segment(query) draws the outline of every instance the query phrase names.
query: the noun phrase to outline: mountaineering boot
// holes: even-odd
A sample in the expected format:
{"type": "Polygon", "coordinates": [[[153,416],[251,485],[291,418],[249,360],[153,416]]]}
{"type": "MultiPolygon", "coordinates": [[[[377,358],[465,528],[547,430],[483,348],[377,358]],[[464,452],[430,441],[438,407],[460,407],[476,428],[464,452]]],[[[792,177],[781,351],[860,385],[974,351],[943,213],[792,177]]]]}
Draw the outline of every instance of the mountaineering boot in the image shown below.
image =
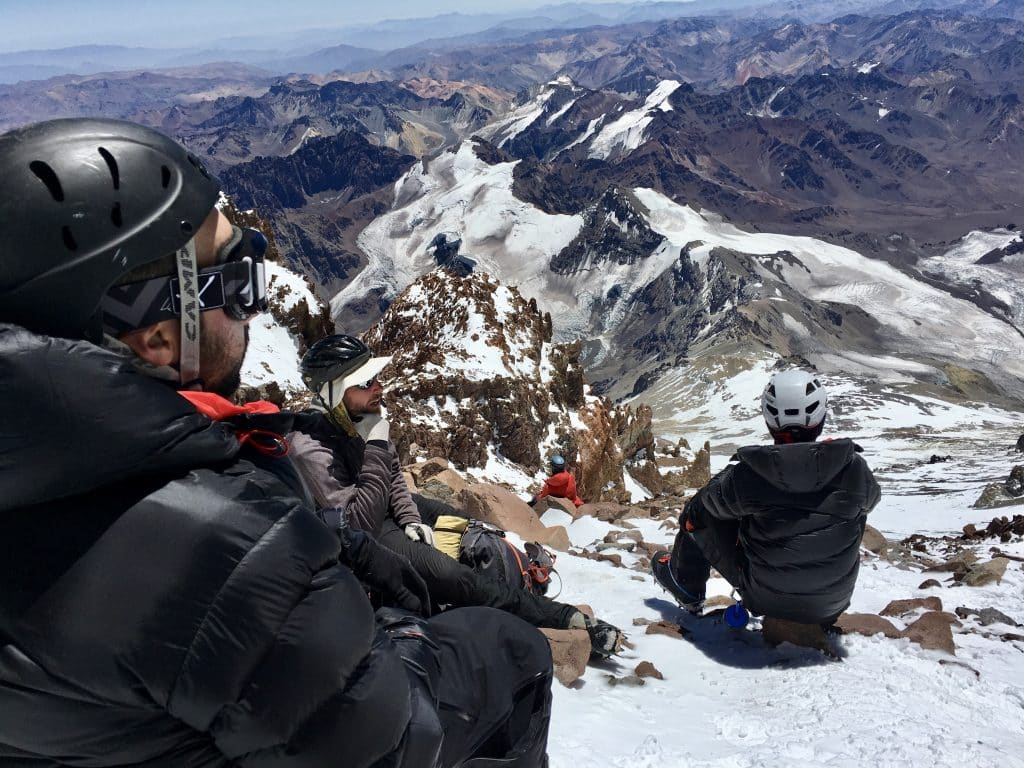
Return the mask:
{"type": "Polygon", "coordinates": [[[592,655],[604,659],[620,652],[625,638],[624,633],[614,626],[602,620],[594,619],[579,611],[570,618],[569,629],[586,629],[590,638],[592,655]]]}
{"type": "Polygon", "coordinates": [[[679,606],[694,615],[698,616],[702,615],[705,597],[703,591],[699,593],[692,592],[683,587],[676,579],[671,562],[671,553],[667,551],[661,551],[654,554],[651,560],[652,573],[656,581],[660,586],[671,594],[679,606]]]}

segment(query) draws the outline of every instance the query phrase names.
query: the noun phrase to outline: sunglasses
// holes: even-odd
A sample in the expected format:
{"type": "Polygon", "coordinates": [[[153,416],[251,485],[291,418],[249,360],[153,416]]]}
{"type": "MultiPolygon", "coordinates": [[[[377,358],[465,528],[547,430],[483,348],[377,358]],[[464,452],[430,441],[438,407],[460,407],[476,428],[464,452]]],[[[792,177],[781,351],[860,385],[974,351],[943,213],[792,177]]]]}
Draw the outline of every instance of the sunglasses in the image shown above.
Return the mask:
{"type": "MultiPolygon", "coordinates": [[[[232,237],[218,253],[216,265],[199,271],[197,278],[197,292],[201,312],[222,309],[232,318],[241,321],[267,310],[265,259],[268,242],[265,236],[256,229],[232,226],[232,237]]],[[[170,275],[113,287],[107,293],[101,303],[104,332],[114,336],[180,316],[180,290],[178,276],[170,275]]]]}
{"type": "Polygon", "coordinates": [[[363,383],[353,385],[357,388],[361,390],[369,390],[376,384],[380,384],[379,378],[375,376],[375,377],[363,383]]]}

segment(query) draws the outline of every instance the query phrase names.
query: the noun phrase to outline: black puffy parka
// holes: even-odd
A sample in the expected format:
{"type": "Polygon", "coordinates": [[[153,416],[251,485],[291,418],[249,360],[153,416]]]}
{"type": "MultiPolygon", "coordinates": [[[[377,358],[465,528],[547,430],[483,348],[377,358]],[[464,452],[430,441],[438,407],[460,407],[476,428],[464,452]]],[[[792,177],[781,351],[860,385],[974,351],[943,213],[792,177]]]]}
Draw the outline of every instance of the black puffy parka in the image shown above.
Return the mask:
{"type": "Polygon", "coordinates": [[[718,526],[715,537],[721,540],[728,523],[736,527],[735,570],[741,583],[735,584],[751,612],[805,623],[830,622],[848,607],[857,579],[860,545],[868,512],[880,501],[880,490],[857,445],[848,438],[821,442],[743,447],[737,453],[738,462],[721,471],[690,501],[685,514],[695,524],[694,538],[703,549],[711,537],[702,528],[718,526]]]}
{"type": "Polygon", "coordinates": [[[350,570],[338,563],[338,539],[312,512],[287,463],[241,446],[232,427],[205,417],[171,388],[137,371],[128,359],[88,343],[37,336],[14,326],[0,324],[0,634],[0,766],[53,766],[333,766],[420,765],[420,757],[404,754],[411,707],[409,677],[391,641],[378,628],[364,590],[350,570]]]}

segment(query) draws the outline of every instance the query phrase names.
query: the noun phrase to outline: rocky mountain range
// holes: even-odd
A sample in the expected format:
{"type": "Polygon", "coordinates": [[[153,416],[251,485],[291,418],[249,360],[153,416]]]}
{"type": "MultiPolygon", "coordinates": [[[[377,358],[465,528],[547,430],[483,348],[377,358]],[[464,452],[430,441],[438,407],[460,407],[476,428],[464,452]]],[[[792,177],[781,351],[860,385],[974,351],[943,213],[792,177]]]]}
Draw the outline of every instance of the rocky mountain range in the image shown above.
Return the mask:
{"type": "Polygon", "coordinates": [[[209,159],[242,209],[257,209],[267,220],[286,263],[311,278],[344,331],[362,331],[378,320],[405,289],[442,262],[484,272],[551,312],[554,341],[578,341],[580,361],[596,390],[620,398],[647,391],[682,367],[738,350],[748,357],[794,355],[829,369],[859,363],[879,370],[898,357],[912,380],[956,396],[1020,397],[1021,299],[1017,225],[1024,202],[1017,177],[1024,155],[1024,116],[1018,93],[1024,62],[1019,0],[935,9],[916,2],[879,5],[850,1],[827,13],[820,3],[790,3],[697,15],[667,8],[601,25],[530,25],[424,43],[381,55],[372,71],[278,76],[244,68],[80,76],[0,87],[0,111],[7,126],[58,114],[99,113],[139,120],[169,132],[209,159]]]}

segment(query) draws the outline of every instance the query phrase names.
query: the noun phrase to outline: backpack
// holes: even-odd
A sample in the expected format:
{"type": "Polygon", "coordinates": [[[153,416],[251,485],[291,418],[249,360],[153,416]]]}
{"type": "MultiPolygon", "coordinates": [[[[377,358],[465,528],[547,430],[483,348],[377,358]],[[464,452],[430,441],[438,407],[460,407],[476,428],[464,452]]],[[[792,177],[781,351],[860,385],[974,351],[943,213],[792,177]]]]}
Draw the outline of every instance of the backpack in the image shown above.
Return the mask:
{"type": "Polygon", "coordinates": [[[459,561],[481,574],[522,588],[541,596],[547,593],[554,567],[555,556],[537,542],[525,543],[525,552],[520,550],[507,540],[504,531],[487,523],[471,519],[462,535],[459,550],[459,561]]]}

